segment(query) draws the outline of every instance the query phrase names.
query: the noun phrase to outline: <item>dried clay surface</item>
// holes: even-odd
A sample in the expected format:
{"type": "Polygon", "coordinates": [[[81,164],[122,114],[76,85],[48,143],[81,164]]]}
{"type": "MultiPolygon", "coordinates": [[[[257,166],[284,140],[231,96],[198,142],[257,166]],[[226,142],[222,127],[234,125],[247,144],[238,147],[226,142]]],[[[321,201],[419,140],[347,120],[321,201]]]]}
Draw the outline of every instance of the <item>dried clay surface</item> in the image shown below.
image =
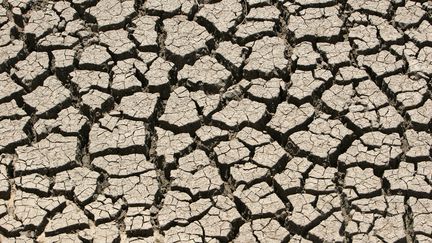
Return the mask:
{"type": "Polygon", "coordinates": [[[432,242],[432,1],[424,0],[55,0],[2,0],[0,4],[0,243],[95,242],[142,243],[223,242],[247,243],[368,242],[432,242]]]}

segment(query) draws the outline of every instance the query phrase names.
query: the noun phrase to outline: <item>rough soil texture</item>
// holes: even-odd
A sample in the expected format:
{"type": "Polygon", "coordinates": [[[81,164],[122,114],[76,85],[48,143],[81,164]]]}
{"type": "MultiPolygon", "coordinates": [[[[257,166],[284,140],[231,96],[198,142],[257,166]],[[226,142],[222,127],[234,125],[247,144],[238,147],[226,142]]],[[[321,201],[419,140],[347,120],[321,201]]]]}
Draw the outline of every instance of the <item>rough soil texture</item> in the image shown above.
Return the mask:
{"type": "Polygon", "coordinates": [[[0,6],[0,242],[241,242],[432,242],[432,1],[422,0],[68,0],[64,1],[2,0],[0,6]]]}

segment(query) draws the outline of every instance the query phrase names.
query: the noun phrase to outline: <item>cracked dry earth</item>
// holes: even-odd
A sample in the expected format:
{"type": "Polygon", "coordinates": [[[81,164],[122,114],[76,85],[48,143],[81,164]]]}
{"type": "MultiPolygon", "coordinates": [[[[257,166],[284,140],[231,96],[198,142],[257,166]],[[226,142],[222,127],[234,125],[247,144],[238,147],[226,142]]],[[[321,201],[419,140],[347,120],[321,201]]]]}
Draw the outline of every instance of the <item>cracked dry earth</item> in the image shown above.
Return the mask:
{"type": "Polygon", "coordinates": [[[432,2],[424,0],[151,0],[74,0],[62,1],[2,0],[0,7],[0,242],[236,242],[432,242],[432,2]]]}

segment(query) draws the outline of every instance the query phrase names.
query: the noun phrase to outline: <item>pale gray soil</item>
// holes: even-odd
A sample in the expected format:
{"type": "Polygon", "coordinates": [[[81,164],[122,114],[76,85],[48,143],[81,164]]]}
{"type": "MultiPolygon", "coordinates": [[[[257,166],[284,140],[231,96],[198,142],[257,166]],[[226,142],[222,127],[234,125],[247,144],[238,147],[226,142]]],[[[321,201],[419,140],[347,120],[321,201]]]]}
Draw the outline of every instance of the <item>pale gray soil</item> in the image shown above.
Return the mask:
{"type": "Polygon", "coordinates": [[[432,2],[425,0],[167,0],[3,0],[0,4],[0,242],[217,242],[256,243],[291,242],[432,242],[432,2]]]}

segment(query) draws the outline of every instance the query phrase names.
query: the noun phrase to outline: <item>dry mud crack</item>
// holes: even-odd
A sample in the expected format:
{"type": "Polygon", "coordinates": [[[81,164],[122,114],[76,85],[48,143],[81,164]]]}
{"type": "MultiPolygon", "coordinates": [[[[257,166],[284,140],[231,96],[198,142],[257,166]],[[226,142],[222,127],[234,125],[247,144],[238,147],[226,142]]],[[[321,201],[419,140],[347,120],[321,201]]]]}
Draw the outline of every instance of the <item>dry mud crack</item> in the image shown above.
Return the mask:
{"type": "Polygon", "coordinates": [[[60,0],[2,0],[0,4],[0,242],[167,242],[233,242],[238,243],[303,242],[432,242],[432,2],[427,0],[60,0]]]}

